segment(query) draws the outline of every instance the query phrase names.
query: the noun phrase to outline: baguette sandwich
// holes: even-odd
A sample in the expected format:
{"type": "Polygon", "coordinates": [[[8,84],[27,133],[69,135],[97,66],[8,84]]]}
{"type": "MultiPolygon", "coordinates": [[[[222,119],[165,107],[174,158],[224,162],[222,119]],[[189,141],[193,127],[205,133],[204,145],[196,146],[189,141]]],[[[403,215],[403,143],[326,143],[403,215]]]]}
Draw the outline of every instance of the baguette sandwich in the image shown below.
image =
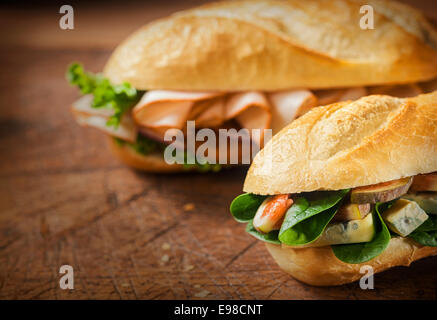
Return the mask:
{"type": "MultiPolygon", "coordinates": [[[[185,169],[204,170],[217,170],[221,166],[213,162],[200,164],[169,164],[164,160],[163,151],[168,143],[164,134],[173,128],[186,132],[186,121],[195,121],[197,129],[207,128],[216,131],[222,128],[247,129],[272,129],[274,134],[290,122],[316,106],[358,98],[371,94],[384,94],[402,97],[414,96],[436,87],[437,67],[437,32],[421,14],[408,6],[391,1],[338,0],[276,1],[261,0],[257,1],[226,1],[213,3],[177,13],[143,26],[118,46],[110,57],[101,75],[87,72],[77,63],[70,65],[67,75],[71,83],[78,86],[84,96],[73,104],[72,111],[79,124],[100,129],[110,137],[111,150],[125,163],[140,170],[163,172],[177,172],[185,169]],[[374,30],[360,29],[360,7],[366,4],[374,8],[374,30]]],[[[261,147],[265,141],[261,133],[253,142],[261,147]]]]}
{"type": "Polygon", "coordinates": [[[231,203],[231,212],[237,221],[247,223],[247,232],[265,242],[270,253],[282,269],[297,279],[312,285],[322,286],[339,285],[355,281],[364,276],[360,271],[363,266],[371,266],[375,273],[397,266],[407,266],[416,260],[437,254],[437,91],[411,98],[398,98],[381,95],[367,96],[355,101],[340,102],[313,109],[283,129],[258,153],[249,169],[244,185],[245,194],[239,196],[231,203]]]}

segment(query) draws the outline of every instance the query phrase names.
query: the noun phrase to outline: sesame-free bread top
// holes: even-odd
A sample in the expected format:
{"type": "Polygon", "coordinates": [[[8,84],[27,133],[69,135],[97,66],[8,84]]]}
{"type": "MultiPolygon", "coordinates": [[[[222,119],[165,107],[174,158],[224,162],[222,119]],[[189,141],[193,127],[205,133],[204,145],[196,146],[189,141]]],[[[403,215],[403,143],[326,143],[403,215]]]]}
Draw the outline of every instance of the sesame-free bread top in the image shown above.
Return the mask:
{"type": "Polygon", "coordinates": [[[212,3],[178,13],[145,25],[120,44],[110,58],[103,72],[114,83],[128,82],[137,89],[198,90],[225,90],[229,91],[252,90],[277,90],[301,87],[310,89],[414,82],[431,79],[437,76],[437,32],[417,10],[393,1],[375,0],[305,0],[272,1],[262,0],[258,1],[227,1],[212,3]],[[360,28],[360,6],[370,4],[374,9],[374,30],[364,30],[360,28]]]}
{"type": "Polygon", "coordinates": [[[276,134],[256,156],[248,172],[244,185],[244,191],[263,195],[307,192],[317,190],[336,190],[375,184],[406,177],[437,171],[437,90],[435,92],[404,99],[380,95],[367,96],[353,102],[347,101],[315,108],[293,122],[276,134]]]}

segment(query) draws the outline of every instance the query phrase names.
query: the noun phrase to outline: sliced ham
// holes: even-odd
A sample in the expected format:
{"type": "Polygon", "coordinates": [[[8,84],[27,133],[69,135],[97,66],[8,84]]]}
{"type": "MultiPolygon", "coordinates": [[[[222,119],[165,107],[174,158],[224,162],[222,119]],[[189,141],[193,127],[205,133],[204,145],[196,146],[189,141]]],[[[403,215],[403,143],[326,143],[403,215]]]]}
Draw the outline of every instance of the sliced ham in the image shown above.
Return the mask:
{"type": "Polygon", "coordinates": [[[263,132],[274,124],[273,133],[278,131],[297,116],[304,113],[316,104],[317,98],[308,90],[294,90],[267,94],[263,92],[253,91],[234,93],[202,92],[192,92],[194,93],[171,91],[148,91],[133,109],[133,116],[136,123],[141,127],[157,130],[162,129],[174,128],[183,129],[186,120],[194,120],[197,127],[207,127],[220,128],[226,121],[235,120],[242,128],[262,130],[260,135],[253,134],[255,142],[260,146],[263,142],[263,132]]]}
{"type": "Polygon", "coordinates": [[[155,130],[173,128],[183,129],[187,120],[194,120],[197,127],[220,127],[226,121],[233,119],[237,121],[242,127],[250,130],[255,129],[259,129],[263,130],[269,128],[271,115],[270,106],[264,94],[260,92],[227,93],[211,92],[196,92],[158,91],[148,91],[133,109],[133,117],[136,123],[141,127],[155,130]]]}
{"type": "Polygon", "coordinates": [[[356,100],[362,97],[368,95],[366,87],[352,87],[354,88],[337,89],[333,89],[314,91],[318,101],[318,105],[322,106],[331,104],[337,102],[345,101],[350,100],[356,100]]]}
{"type": "Polygon", "coordinates": [[[261,92],[251,91],[253,92],[247,92],[232,94],[229,96],[225,104],[225,114],[226,120],[235,119],[239,124],[243,128],[249,129],[250,133],[253,129],[258,129],[261,131],[261,135],[253,135],[256,143],[261,146],[263,139],[263,132],[270,127],[271,119],[271,112],[269,104],[265,95],[261,92]]]}
{"type": "Polygon", "coordinates": [[[118,127],[108,126],[106,124],[110,116],[114,114],[113,110],[104,108],[92,108],[92,102],[93,98],[92,95],[85,95],[75,102],[72,106],[72,112],[76,120],[80,125],[93,127],[99,129],[108,134],[130,142],[135,142],[137,135],[137,129],[130,114],[128,113],[123,116],[118,127]]]}
{"type": "Polygon", "coordinates": [[[302,115],[308,111],[308,110],[317,105],[317,99],[309,90],[295,90],[293,91],[286,91],[271,93],[267,94],[272,105],[271,111],[272,113],[272,118],[271,127],[274,135],[297,117],[302,115]]]}
{"type": "Polygon", "coordinates": [[[345,101],[350,100],[356,100],[367,95],[367,89],[364,87],[354,87],[356,88],[351,88],[344,90],[339,99],[337,102],[345,101]]]}
{"type": "Polygon", "coordinates": [[[334,89],[330,90],[318,90],[313,93],[317,96],[318,105],[322,106],[330,104],[339,101],[339,100],[342,95],[344,91],[343,89],[334,89]]]}
{"type": "Polygon", "coordinates": [[[225,120],[225,100],[221,97],[219,98],[206,100],[201,103],[197,103],[198,108],[194,108],[193,112],[188,117],[192,119],[196,119],[196,126],[204,128],[217,127],[221,125],[225,120]]]}
{"type": "Polygon", "coordinates": [[[143,134],[155,140],[163,142],[165,133],[169,129],[179,129],[184,130],[187,121],[191,120],[195,121],[196,128],[211,128],[215,130],[229,127],[233,120],[242,128],[247,128],[252,135],[252,140],[260,146],[265,142],[263,134],[265,129],[271,128],[274,135],[289,123],[317,105],[324,105],[347,100],[355,100],[368,94],[385,94],[402,97],[407,97],[420,94],[425,85],[429,91],[437,88],[437,81],[431,81],[427,83],[421,84],[422,88],[415,84],[390,86],[360,87],[311,91],[303,89],[275,92],[250,91],[234,93],[230,92],[194,92],[155,90],[146,92],[130,113],[125,115],[117,129],[106,126],[107,119],[113,115],[113,111],[105,108],[92,108],[92,95],[86,95],[73,104],[73,113],[80,124],[97,128],[109,134],[128,141],[135,141],[138,130],[143,134]],[[254,129],[260,129],[261,135],[255,134],[254,129]]]}
{"type": "Polygon", "coordinates": [[[72,107],[75,112],[82,113],[95,116],[101,116],[107,118],[108,118],[114,114],[114,110],[106,108],[93,108],[92,105],[93,99],[93,95],[89,94],[83,96],[76,101],[72,104],[72,107]]]}
{"type": "Polygon", "coordinates": [[[162,127],[171,128],[183,128],[190,112],[197,101],[200,101],[213,98],[224,94],[213,92],[187,92],[169,91],[155,90],[146,92],[134,108],[132,112],[135,122],[144,127],[158,128],[162,127]]]}

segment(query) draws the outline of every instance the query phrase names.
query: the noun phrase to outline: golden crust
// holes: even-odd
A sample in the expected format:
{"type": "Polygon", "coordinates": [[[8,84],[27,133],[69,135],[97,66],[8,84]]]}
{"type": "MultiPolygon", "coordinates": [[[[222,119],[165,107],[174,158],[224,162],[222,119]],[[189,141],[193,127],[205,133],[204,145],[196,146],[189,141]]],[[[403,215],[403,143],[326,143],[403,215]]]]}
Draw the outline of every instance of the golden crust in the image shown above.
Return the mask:
{"type": "Polygon", "coordinates": [[[377,257],[367,262],[360,264],[347,264],[337,259],[332,251],[331,247],[307,248],[297,249],[266,243],[267,249],[278,264],[280,268],[302,282],[312,285],[319,286],[327,286],[340,285],[356,281],[361,278],[364,274],[360,273],[360,268],[365,265],[370,266],[374,269],[374,274],[396,266],[408,266],[415,261],[430,256],[437,255],[437,247],[431,247],[423,246],[408,238],[403,238],[397,237],[391,239],[387,248],[377,257]]]}
{"type": "Polygon", "coordinates": [[[431,79],[437,76],[437,39],[436,32],[420,13],[406,6],[378,0],[371,1],[375,11],[375,30],[362,30],[359,26],[361,5],[368,3],[364,0],[318,0],[302,1],[298,0],[278,1],[261,0],[257,1],[228,1],[213,3],[179,13],[144,26],[123,42],[114,52],[104,69],[105,75],[115,83],[126,81],[138,89],[197,90],[223,90],[232,91],[256,89],[270,91],[299,87],[312,88],[324,88],[413,82],[431,79]]]}
{"type": "Polygon", "coordinates": [[[126,145],[121,145],[117,144],[113,138],[109,136],[108,142],[111,150],[116,156],[120,160],[127,165],[141,171],[163,173],[169,173],[186,171],[181,164],[175,164],[171,165],[166,163],[161,155],[153,154],[146,156],[139,154],[133,149],[126,145]]]}
{"type": "Polygon", "coordinates": [[[437,171],[437,91],[429,94],[420,95],[416,97],[403,99],[379,95],[365,97],[353,102],[348,101],[315,108],[280,131],[256,156],[247,174],[243,191],[258,194],[273,194],[296,193],[318,190],[336,190],[369,185],[424,173],[437,171]]]}

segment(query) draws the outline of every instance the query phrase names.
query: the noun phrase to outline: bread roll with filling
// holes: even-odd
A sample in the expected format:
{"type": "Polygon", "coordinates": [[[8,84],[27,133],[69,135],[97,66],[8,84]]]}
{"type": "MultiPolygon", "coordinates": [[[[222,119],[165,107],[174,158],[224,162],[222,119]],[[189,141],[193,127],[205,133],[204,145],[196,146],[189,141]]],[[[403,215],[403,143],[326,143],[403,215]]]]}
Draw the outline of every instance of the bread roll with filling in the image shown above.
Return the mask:
{"type": "Polygon", "coordinates": [[[390,240],[389,246],[378,256],[367,262],[359,264],[351,264],[345,263],[337,259],[330,247],[305,248],[293,249],[293,248],[266,243],[267,248],[269,252],[278,264],[280,268],[297,279],[308,284],[318,286],[331,286],[340,285],[356,281],[361,278],[365,274],[360,272],[361,266],[371,266],[375,273],[381,272],[390,268],[398,266],[408,266],[415,261],[430,256],[437,255],[437,247],[431,247],[423,246],[408,238],[395,237],[390,240]]]}
{"type": "MultiPolygon", "coordinates": [[[[431,93],[403,99],[380,95],[368,96],[353,102],[348,101],[315,108],[280,131],[255,158],[248,172],[244,186],[244,192],[264,195],[291,194],[321,190],[338,190],[370,185],[415,175],[437,171],[437,91],[431,93]]],[[[375,273],[397,266],[407,266],[416,260],[437,254],[437,247],[422,246],[411,238],[392,237],[387,248],[375,258],[362,264],[351,264],[345,263],[336,258],[330,246],[297,248],[283,245],[266,244],[268,250],[281,268],[294,277],[308,284],[321,286],[338,285],[355,281],[363,276],[359,269],[364,265],[372,266],[375,273]]]]}
{"type": "Polygon", "coordinates": [[[255,90],[272,91],[293,88],[327,88],[415,82],[428,80],[437,77],[437,33],[418,10],[392,1],[378,0],[317,0],[303,1],[299,0],[277,1],[222,1],[183,11],[146,25],[127,38],[115,51],[104,68],[104,74],[114,83],[128,82],[135,88],[145,90],[157,89],[174,90],[207,90],[232,91],[255,90]],[[374,8],[374,30],[364,30],[360,28],[360,7],[370,3],[374,8]]]}

